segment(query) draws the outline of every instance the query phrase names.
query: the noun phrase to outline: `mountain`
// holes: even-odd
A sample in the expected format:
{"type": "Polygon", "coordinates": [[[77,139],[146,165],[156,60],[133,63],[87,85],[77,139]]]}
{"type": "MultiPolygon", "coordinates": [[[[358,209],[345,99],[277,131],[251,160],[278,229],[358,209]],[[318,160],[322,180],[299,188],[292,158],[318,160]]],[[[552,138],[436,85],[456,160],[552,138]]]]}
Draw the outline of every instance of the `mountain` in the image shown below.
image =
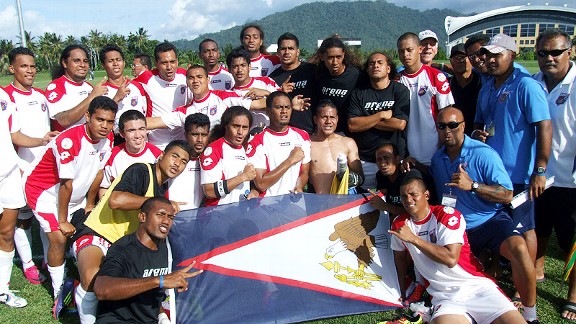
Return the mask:
{"type": "MultiPolygon", "coordinates": [[[[423,11],[398,6],[381,0],[377,1],[327,2],[317,2],[305,4],[283,12],[279,12],[251,22],[260,25],[265,33],[265,45],[275,44],[278,37],[285,32],[290,32],[299,37],[300,47],[312,52],[317,48],[317,40],[321,40],[334,34],[338,34],[345,38],[360,38],[362,42],[362,50],[367,51],[378,49],[396,49],[396,39],[403,33],[409,31],[417,33],[426,29],[430,29],[436,32],[440,39],[440,44],[444,44],[446,37],[444,29],[444,20],[447,15],[460,16],[461,14],[452,10],[444,10],[435,9],[423,11]]],[[[181,50],[197,50],[199,42],[205,38],[213,38],[223,49],[226,44],[239,45],[239,36],[242,26],[236,26],[223,31],[204,34],[193,40],[179,40],[172,42],[181,50]]]]}

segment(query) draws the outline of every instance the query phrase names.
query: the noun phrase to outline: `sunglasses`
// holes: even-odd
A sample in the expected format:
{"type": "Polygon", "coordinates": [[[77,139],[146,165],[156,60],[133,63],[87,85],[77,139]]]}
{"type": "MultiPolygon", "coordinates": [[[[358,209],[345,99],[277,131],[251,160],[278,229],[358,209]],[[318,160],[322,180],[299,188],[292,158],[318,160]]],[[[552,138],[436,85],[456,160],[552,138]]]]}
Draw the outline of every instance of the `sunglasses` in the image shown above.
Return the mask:
{"type": "Polygon", "coordinates": [[[454,129],[464,122],[465,121],[461,121],[459,122],[450,122],[446,123],[440,122],[436,123],[436,127],[441,130],[445,130],[447,126],[450,129],[454,129]]]}
{"type": "Polygon", "coordinates": [[[567,49],[559,49],[547,51],[545,50],[540,50],[536,52],[539,57],[544,58],[548,57],[549,55],[553,57],[555,57],[559,56],[569,49],[570,48],[565,48],[567,49]]]}
{"type": "Polygon", "coordinates": [[[476,59],[478,57],[484,54],[484,53],[480,51],[482,50],[479,50],[474,53],[470,55],[468,55],[468,58],[472,61],[476,59]]]}

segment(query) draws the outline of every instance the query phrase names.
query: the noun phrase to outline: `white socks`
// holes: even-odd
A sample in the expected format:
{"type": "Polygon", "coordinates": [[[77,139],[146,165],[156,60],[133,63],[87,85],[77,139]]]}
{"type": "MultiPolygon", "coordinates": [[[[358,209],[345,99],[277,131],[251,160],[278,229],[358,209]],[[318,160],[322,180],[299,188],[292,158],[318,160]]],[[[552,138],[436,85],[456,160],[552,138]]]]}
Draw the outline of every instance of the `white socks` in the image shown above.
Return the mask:
{"type": "Polygon", "coordinates": [[[94,292],[87,292],[83,289],[81,285],[76,286],[75,299],[76,304],[81,324],[91,324],[95,323],[97,312],[98,300],[94,292]]]}
{"type": "Polygon", "coordinates": [[[65,270],[65,262],[61,265],[62,266],[52,267],[48,265],[48,269],[52,282],[54,297],[55,298],[57,297],[63,283],[65,270]]]}
{"type": "Polygon", "coordinates": [[[537,319],[536,305],[529,307],[523,305],[523,310],[522,314],[525,320],[528,321],[532,321],[537,319]]]}
{"type": "Polygon", "coordinates": [[[11,275],[13,263],[13,259],[15,254],[15,250],[10,251],[12,252],[7,252],[0,250],[0,293],[4,293],[9,291],[9,286],[11,275]]]}
{"type": "Polygon", "coordinates": [[[22,262],[23,268],[25,270],[35,265],[32,259],[32,253],[30,244],[31,236],[31,229],[23,229],[18,227],[15,229],[14,240],[15,246],[22,262]]]}

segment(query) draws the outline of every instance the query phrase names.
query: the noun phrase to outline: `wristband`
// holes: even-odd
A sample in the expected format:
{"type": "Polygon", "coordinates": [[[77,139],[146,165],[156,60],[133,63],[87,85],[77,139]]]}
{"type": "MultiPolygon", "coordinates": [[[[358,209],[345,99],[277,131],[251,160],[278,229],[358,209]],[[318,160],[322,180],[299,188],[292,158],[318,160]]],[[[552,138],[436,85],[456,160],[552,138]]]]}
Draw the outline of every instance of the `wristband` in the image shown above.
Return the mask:
{"type": "Polygon", "coordinates": [[[159,288],[162,289],[164,288],[164,277],[165,276],[161,275],[159,277],[159,288]]]}

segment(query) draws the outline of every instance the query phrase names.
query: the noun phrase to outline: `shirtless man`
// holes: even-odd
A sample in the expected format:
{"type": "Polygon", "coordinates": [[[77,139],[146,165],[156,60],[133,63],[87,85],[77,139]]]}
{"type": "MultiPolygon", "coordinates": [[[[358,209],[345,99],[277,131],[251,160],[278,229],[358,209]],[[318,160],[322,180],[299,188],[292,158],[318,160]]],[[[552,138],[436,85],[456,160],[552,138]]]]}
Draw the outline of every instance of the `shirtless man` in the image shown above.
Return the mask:
{"type": "Polygon", "coordinates": [[[349,186],[356,186],[361,184],[364,178],[361,162],[360,162],[356,143],[350,138],[339,135],[335,133],[338,122],[338,112],[336,106],[329,100],[321,100],[313,117],[316,128],[315,132],[311,136],[311,164],[309,176],[310,181],[313,186],[316,193],[321,194],[329,194],[334,176],[337,170],[337,156],[342,153],[346,155],[350,171],[349,182],[349,186]]]}

